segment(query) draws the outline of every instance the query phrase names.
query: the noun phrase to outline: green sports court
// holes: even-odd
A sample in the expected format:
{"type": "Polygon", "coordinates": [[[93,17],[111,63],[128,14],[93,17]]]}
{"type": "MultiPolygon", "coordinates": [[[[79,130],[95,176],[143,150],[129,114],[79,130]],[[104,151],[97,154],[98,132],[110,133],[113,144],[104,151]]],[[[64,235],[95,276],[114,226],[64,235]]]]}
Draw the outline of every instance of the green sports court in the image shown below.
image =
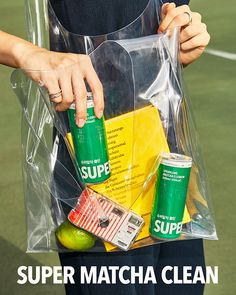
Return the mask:
{"type": "MultiPolygon", "coordinates": [[[[236,291],[236,282],[234,278],[236,265],[236,213],[236,97],[236,5],[235,0],[224,2],[220,0],[191,0],[191,9],[201,13],[211,35],[211,42],[209,46],[209,52],[204,54],[202,58],[184,70],[187,93],[191,97],[208,175],[218,231],[219,241],[205,241],[206,265],[219,266],[219,284],[206,286],[204,295],[234,295],[236,291]]],[[[17,268],[22,265],[60,265],[56,253],[40,254],[25,254],[26,244],[24,201],[21,171],[21,145],[20,140],[21,118],[20,106],[10,87],[9,79],[12,69],[0,65],[0,136],[1,140],[0,151],[0,193],[1,197],[0,216],[0,264],[1,268],[0,293],[4,295],[14,295],[18,294],[27,295],[55,294],[60,295],[64,294],[63,286],[50,284],[44,285],[17,285],[17,268]]],[[[0,29],[25,38],[24,8],[22,0],[0,0],[0,29]]]]}

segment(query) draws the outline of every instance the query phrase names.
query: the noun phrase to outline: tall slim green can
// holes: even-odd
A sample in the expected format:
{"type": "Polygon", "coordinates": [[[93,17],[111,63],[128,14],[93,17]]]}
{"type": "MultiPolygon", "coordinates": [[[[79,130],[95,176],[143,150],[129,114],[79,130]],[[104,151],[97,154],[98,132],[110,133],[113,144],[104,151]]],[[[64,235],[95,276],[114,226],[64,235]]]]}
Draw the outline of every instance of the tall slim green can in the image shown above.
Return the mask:
{"type": "Polygon", "coordinates": [[[74,104],[73,103],[68,111],[69,120],[72,136],[75,152],[75,154],[79,170],[84,182],[88,184],[95,184],[103,182],[107,180],[110,176],[110,165],[109,160],[105,126],[104,121],[104,116],[100,120],[95,116],[93,98],[91,93],[88,93],[87,106],[87,116],[85,124],[82,128],[77,127],[76,123],[75,118],[76,113],[74,104]]]}
{"type": "Polygon", "coordinates": [[[154,238],[163,239],[177,239],[181,235],[184,210],[186,202],[186,198],[191,168],[192,166],[192,158],[182,155],[170,153],[164,153],[162,157],[158,171],[154,201],[150,225],[150,233],[154,238]]]}

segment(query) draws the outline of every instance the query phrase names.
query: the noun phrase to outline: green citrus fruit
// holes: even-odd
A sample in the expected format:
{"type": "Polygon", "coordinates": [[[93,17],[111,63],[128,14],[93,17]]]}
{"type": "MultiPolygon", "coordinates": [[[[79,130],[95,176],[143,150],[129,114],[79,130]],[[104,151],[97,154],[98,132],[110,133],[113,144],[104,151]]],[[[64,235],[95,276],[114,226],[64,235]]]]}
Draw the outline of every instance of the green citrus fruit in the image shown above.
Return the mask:
{"type": "Polygon", "coordinates": [[[87,250],[93,247],[95,243],[96,239],[93,235],[82,229],[75,226],[67,220],[60,225],[56,231],[56,235],[61,244],[65,247],[72,250],[82,251],[87,250]]]}

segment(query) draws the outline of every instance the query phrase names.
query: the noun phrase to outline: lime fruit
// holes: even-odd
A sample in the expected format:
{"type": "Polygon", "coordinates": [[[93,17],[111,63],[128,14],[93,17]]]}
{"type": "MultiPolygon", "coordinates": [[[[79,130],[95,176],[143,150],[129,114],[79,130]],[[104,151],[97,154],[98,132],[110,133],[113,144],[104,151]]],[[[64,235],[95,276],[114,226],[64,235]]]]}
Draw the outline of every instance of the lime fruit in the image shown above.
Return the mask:
{"type": "Polygon", "coordinates": [[[66,220],[60,225],[56,231],[56,235],[60,243],[66,248],[73,250],[82,251],[87,250],[93,247],[95,243],[96,239],[93,235],[82,229],[75,226],[68,220],[66,220]]]}

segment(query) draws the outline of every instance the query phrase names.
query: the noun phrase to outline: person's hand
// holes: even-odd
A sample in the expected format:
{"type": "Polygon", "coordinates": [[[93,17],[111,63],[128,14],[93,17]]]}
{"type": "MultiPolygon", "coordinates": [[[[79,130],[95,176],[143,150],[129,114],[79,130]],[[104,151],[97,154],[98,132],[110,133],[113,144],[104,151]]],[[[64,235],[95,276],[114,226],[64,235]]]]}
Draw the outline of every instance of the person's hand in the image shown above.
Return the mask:
{"type": "Polygon", "coordinates": [[[104,104],[102,85],[93,67],[90,59],[87,55],[63,53],[54,52],[34,46],[32,46],[26,50],[19,60],[19,67],[23,69],[27,74],[31,78],[39,84],[43,86],[47,89],[52,102],[56,103],[56,111],[62,111],[67,110],[73,102],[75,102],[76,112],[76,124],[82,128],[86,120],[87,108],[87,92],[85,84],[85,80],[86,80],[93,94],[95,115],[99,118],[101,118],[103,114],[104,104]]]}
{"type": "Polygon", "coordinates": [[[191,11],[188,5],[184,5],[176,7],[175,3],[166,3],[162,6],[161,21],[158,31],[160,34],[169,30],[170,32],[176,27],[180,27],[180,61],[183,65],[187,65],[199,58],[204,51],[210,40],[210,35],[208,34],[206,25],[201,21],[201,15],[195,12],[191,12],[191,11]]]}

